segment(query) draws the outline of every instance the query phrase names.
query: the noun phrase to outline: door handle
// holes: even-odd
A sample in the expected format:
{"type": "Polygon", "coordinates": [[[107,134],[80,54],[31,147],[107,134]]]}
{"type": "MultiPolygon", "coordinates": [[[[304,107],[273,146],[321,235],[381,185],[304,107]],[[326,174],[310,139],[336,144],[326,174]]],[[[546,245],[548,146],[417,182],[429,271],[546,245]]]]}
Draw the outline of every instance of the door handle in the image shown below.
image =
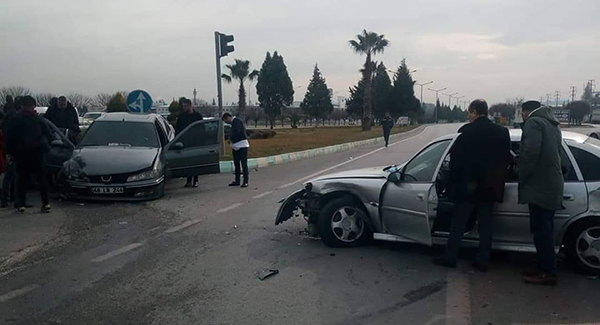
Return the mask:
{"type": "Polygon", "coordinates": [[[568,201],[573,201],[575,200],[575,196],[571,194],[564,194],[563,196],[563,200],[568,201]]]}
{"type": "Polygon", "coordinates": [[[421,201],[424,200],[424,194],[420,193],[418,194],[417,195],[417,199],[421,201]]]}

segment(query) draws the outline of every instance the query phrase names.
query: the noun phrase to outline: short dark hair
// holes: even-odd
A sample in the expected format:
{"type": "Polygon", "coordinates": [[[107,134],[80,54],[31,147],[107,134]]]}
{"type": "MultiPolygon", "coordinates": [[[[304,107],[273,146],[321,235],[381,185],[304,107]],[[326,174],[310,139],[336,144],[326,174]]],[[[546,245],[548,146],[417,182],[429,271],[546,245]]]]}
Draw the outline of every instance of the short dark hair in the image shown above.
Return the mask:
{"type": "Polygon", "coordinates": [[[29,96],[24,96],[21,100],[22,107],[30,107],[34,106],[34,108],[37,104],[36,101],[33,97],[28,95],[29,96]]]}
{"type": "Polygon", "coordinates": [[[233,117],[232,114],[228,113],[224,113],[222,117],[222,120],[224,120],[228,118],[232,118],[233,117]]]}
{"type": "Polygon", "coordinates": [[[530,100],[530,101],[525,102],[521,105],[522,111],[531,112],[535,110],[540,107],[541,107],[541,103],[538,101],[534,100],[530,100]]]}
{"type": "Polygon", "coordinates": [[[59,98],[58,96],[58,101],[63,102],[67,101],[67,100],[66,96],[60,96],[59,98]]]}
{"type": "Polygon", "coordinates": [[[192,101],[190,99],[184,98],[182,100],[181,98],[180,104],[182,105],[187,104],[191,106],[192,105],[192,101]]]}
{"type": "Polygon", "coordinates": [[[471,102],[468,109],[469,112],[474,112],[479,116],[487,116],[488,114],[488,105],[486,101],[482,99],[476,99],[471,102]]]}

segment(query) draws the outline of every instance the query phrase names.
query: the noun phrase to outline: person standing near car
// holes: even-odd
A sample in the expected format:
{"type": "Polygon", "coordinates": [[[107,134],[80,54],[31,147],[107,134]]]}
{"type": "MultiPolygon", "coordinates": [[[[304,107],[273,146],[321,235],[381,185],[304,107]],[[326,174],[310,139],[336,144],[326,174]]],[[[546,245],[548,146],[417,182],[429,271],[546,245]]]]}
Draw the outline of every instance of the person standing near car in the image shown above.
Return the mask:
{"type": "MultiPolygon", "coordinates": [[[[180,134],[184,130],[190,125],[198,121],[203,120],[203,116],[200,113],[193,110],[192,104],[191,100],[186,98],[182,98],[179,103],[181,106],[181,111],[177,119],[175,130],[176,135],[180,134]]],[[[186,182],[185,187],[192,187],[196,188],[199,186],[198,177],[197,175],[192,177],[188,177],[186,182]]]]}
{"type": "MultiPolygon", "coordinates": [[[[16,188],[16,167],[11,157],[7,153],[5,149],[3,152],[5,163],[4,178],[2,184],[2,190],[0,194],[0,208],[6,208],[9,201],[15,201],[16,188]]],[[[4,149],[6,145],[6,139],[7,127],[11,119],[21,107],[21,97],[16,97],[13,102],[12,96],[6,96],[6,103],[4,106],[4,117],[2,127],[4,138],[4,149]]]]}
{"type": "Polygon", "coordinates": [[[381,122],[381,124],[383,128],[384,139],[385,143],[385,147],[388,147],[389,143],[389,140],[392,128],[394,127],[394,121],[391,117],[389,112],[386,112],[384,117],[381,122]]]}
{"type": "Polygon", "coordinates": [[[48,213],[52,210],[49,203],[48,192],[44,170],[44,157],[49,149],[49,142],[51,138],[50,131],[42,119],[35,110],[36,102],[34,98],[30,96],[26,96],[22,98],[22,107],[17,113],[9,122],[7,126],[6,141],[6,148],[8,156],[16,162],[17,176],[17,190],[16,207],[20,213],[25,212],[26,204],[26,193],[32,176],[36,176],[42,199],[42,205],[41,212],[48,213]]]}
{"type": "Polygon", "coordinates": [[[46,113],[44,117],[50,121],[58,128],[65,131],[65,133],[68,137],[71,142],[76,143],[77,137],[81,132],[79,125],[79,118],[76,110],[74,106],[69,102],[65,96],[59,96],[57,103],[57,109],[51,106],[46,113]]]}
{"type": "Polygon", "coordinates": [[[248,161],[248,155],[249,145],[246,128],[242,119],[233,116],[229,113],[225,113],[222,118],[224,122],[231,125],[231,134],[230,138],[235,168],[235,181],[228,185],[232,187],[239,186],[243,188],[248,187],[249,178],[248,161]],[[240,183],[240,180],[243,169],[243,183],[240,183]]]}
{"type": "Polygon", "coordinates": [[[529,284],[552,285],[557,284],[557,265],[555,251],[554,216],[556,211],[563,209],[563,198],[564,182],[561,158],[562,135],[559,127],[560,123],[555,117],[550,107],[542,107],[539,101],[528,101],[522,104],[522,115],[524,122],[518,163],[519,191],[519,204],[529,204],[530,218],[530,228],[536,246],[538,270],[525,272],[524,281],[529,284]]]}
{"type": "Polygon", "coordinates": [[[482,272],[487,272],[492,244],[493,227],[492,210],[495,202],[502,202],[504,198],[504,192],[510,158],[511,141],[508,129],[492,122],[488,117],[488,106],[485,100],[478,99],[469,104],[468,115],[470,122],[459,130],[459,135],[450,152],[450,184],[448,190],[449,200],[455,204],[450,233],[445,253],[442,257],[434,259],[435,264],[448,267],[456,267],[460,246],[468,220],[473,213],[477,213],[480,240],[478,253],[472,267],[482,272]]]}

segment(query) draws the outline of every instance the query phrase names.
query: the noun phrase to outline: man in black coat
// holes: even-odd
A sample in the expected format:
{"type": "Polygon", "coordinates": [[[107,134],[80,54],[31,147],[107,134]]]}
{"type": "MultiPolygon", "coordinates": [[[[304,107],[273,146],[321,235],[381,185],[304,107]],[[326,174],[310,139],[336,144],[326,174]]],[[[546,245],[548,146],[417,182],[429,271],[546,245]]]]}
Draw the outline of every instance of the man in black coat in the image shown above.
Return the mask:
{"type": "Polygon", "coordinates": [[[48,213],[51,209],[49,202],[46,180],[44,173],[44,161],[45,155],[50,148],[49,142],[51,138],[50,131],[45,123],[35,110],[36,102],[34,98],[30,96],[25,96],[22,100],[22,107],[10,121],[7,127],[6,142],[6,147],[7,155],[16,162],[17,178],[17,190],[16,207],[20,213],[25,212],[26,193],[32,176],[36,176],[42,199],[42,212],[48,213]]]}
{"type": "Polygon", "coordinates": [[[77,136],[81,133],[79,125],[79,117],[75,108],[67,99],[65,96],[59,96],[57,103],[57,107],[50,106],[47,111],[44,117],[53,123],[58,129],[64,130],[71,142],[76,143],[77,136]]]}
{"type": "MultiPolygon", "coordinates": [[[[175,131],[176,135],[180,134],[184,130],[190,125],[198,121],[203,120],[203,116],[200,113],[193,110],[192,103],[190,99],[184,98],[180,100],[181,110],[180,114],[178,116],[177,121],[175,127],[175,131]]],[[[186,182],[185,187],[193,187],[195,188],[199,186],[198,177],[197,175],[192,177],[188,177],[186,182]]]]}
{"type": "Polygon", "coordinates": [[[492,209],[495,202],[502,202],[504,198],[504,188],[511,157],[510,153],[511,141],[508,129],[490,121],[488,117],[488,106],[484,100],[479,99],[472,102],[469,107],[468,112],[471,123],[464,126],[459,130],[459,135],[450,152],[450,177],[449,200],[456,204],[449,238],[444,256],[433,261],[437,264],[448,267],[455,267],[461,243],[467,222],[472,214],[476,212],[478,219],[480,240],[478,253],[473,266],[478,270],[483,272],[487,271],[492,243],[493,224],[492,215],[492,209]]]}
{"type": "Polygon", "coordinates": [[[228,186],[240,186],[244,188],[248,187],[249,176],[248,163],[248,155],[249,145],[246,128],[243,121],[239,117],[234,117],[229,113],[225,113],[222,118],[224,122],[231,125],[231,133],[230,140],[233,154],[235,170],[235,180],[228,186]],[[240,180],[243,169],[243,183],[240,183],[240,180]]]}
{"type": "Polygon", "coordinates": [[[389,139],[390,137],[391,131],[395,124],[393,118],[390,117],[390,113],[386,112],[384,117],[381,122],[383,129],[385,143],[385,147],[388,147],[389,143],[389,139]]]}

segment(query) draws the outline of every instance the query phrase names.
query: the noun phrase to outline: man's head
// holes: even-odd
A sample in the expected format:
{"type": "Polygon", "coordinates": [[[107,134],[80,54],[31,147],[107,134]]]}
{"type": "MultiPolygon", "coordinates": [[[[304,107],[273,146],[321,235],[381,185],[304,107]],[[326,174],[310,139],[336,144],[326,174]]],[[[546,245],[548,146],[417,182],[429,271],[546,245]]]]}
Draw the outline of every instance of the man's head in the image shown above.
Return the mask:
{"type": "Polygon", "coordinates": [[[14,104],[13,103],[13,97],[11,95],[7,95],[5,98],[5,102],[10,105],[14,104]]]}
{"type": "Polygon", "coordinates": [[[68,101],[66,97],[64,96],[60,96],[58,99],[58,107],[62,109],[66,109],[68,105],[68,101]]]}
{"type": "Polygon", "coordinates": [[[182,111],[185,113],[191,113],[193,109],[191,100],[189,99],[183,98],[185,99],[181,99],[180,103],[182,107],[182,111]]]}
{"type": "Polygon", "coordinates": [[[30,110],[35,109],[35,108],[37,104],[35,99],[31,96],[25,96],[21,98],[21,108],[24,109],[30,110]]]}
{"type": "Polygon", "coordinates": [[[469,104],[468,111],[468,119],[472,122],[479,118],[480,117],[487,117],[488,115],[488,105],[486,101],[482,99],[477,99],[473,101],[469,104]]]}
{"type": "Polygon", "coordinates": [[[231,123],[233,119],[233,118],[232,114],[228,113],[224,113],[222,119],[225,123],[231,124],[231,123]]]}
{"type": "Polygon", "coordinates": [[[385,116],[386,118],[390,118],[390,113],[389,112],[385,112],[385,116]]]}
{"type": "Polygon", "coordinates": [[[538,101],[534,100],[530,100],[530,101],[525,102],[521,105],[522,111],[522,115],[523,121],[526,121],[529,117],[531,113],[532,112],[537,109],[541,107],[541,103],[538,101]]]}

